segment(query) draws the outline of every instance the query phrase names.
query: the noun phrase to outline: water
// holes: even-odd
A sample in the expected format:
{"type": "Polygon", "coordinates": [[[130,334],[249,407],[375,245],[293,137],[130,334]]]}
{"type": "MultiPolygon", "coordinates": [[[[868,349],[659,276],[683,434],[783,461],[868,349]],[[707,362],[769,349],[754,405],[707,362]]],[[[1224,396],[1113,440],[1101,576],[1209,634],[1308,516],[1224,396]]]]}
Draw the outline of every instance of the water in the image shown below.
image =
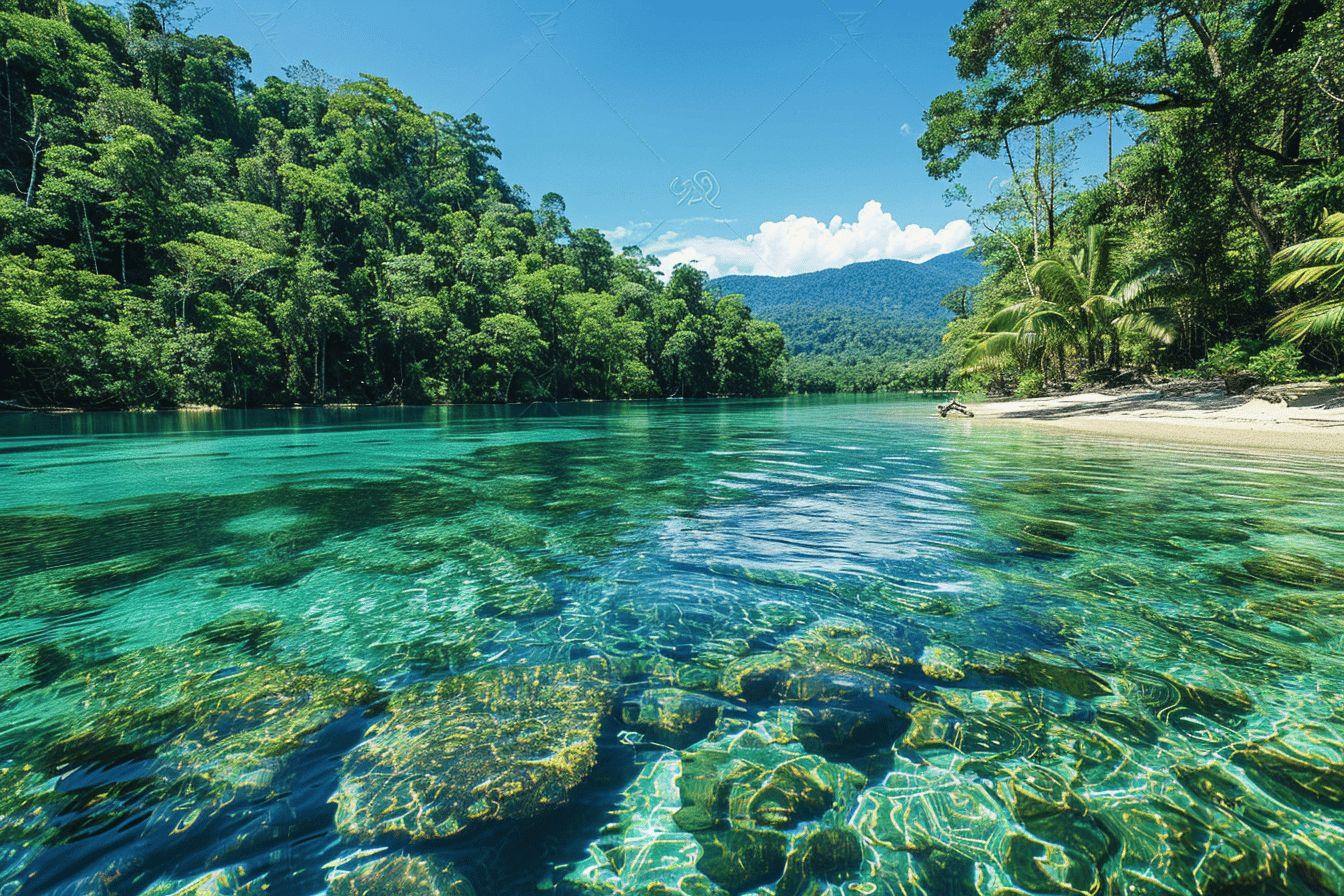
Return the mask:
{"type": "Polygon", "coordinates": [[[1344,893],[1344,463],[1314,458],[1134,447],[1048,430],[933,420],[927,401],[799,399],[778,402],[0,418],[0,894],[256,893],[703,894],[1344,893]]]}

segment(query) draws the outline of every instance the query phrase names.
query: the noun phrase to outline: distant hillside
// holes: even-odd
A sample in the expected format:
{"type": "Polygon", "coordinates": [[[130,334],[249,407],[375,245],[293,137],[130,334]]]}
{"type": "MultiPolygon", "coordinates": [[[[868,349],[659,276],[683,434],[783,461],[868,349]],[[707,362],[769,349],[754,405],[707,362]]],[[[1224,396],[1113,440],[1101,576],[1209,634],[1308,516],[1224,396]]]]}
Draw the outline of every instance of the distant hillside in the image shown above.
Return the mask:
{"type": "Polygon", "coordinates": [[[775,321],[783,328],[793,354],[849,360],[904,360],[931,356],[938,351],[943,330],[952,316],[939,302],[958,287],[974,285],[984,277],[979,256],[961,251],[937,257],[923,264],[892,260],[859,263],[840,268],[787,277],[751,276],[726,276],[712,281],[710,286],[724,294],[742,294],[758,318],[775,321]]]}

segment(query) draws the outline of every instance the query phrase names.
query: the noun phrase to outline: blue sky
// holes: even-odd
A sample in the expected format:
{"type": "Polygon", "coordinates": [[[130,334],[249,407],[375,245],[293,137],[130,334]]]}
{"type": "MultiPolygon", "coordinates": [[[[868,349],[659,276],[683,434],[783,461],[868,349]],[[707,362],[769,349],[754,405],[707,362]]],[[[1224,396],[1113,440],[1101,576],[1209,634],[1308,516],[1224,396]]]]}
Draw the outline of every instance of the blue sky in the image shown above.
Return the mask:
{"type": "MultiPolygon", "coordinates": [[[[966,209],[944,205],[944,184],[926,177],[915,141],[928,100],[955,85],[953,62],[946,56],[949,32],[964,4],[942,0],[684,0],[675,4],[604,0],[384,0],[211,0],[212,10],[196,25],[199,31],[227,34],[252,52],[257,79],[307,59],[341,79],[367,72],[385,76],[429,109],[482,115],[504,151],[503,173],[537,199],[549,190],[563,194],[575,225],[601,227],[620,245],[638,243],[666,259],[697,261],[713,273],[797,273],[874,257],[924,258],[967,242],[966,209]]],[[[985,195],[998,167],[985,162],[970,168],[965,181],[974,193],[985,195]]]]}

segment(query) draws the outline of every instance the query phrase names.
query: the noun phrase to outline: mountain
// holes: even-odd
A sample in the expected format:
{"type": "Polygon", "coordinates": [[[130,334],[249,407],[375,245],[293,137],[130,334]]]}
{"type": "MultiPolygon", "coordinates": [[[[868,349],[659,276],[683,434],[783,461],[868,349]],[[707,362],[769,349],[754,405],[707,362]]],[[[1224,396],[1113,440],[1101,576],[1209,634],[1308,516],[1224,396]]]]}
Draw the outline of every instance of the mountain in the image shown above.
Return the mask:
{"type": "Polygon", "coordinates": [[[984,275],[981,260],[974,252],[959,251],[934,258],[922,264],[893,260],[857,263],[845,267],[792,276],[727,276],[711,281],[711,287],[723,294],[742,294],[757,317],[781,325],[793,354],[853,360],[906,360],[934,355],[951,314],[940,301],[954,290],[978,283],[984,275]]]}

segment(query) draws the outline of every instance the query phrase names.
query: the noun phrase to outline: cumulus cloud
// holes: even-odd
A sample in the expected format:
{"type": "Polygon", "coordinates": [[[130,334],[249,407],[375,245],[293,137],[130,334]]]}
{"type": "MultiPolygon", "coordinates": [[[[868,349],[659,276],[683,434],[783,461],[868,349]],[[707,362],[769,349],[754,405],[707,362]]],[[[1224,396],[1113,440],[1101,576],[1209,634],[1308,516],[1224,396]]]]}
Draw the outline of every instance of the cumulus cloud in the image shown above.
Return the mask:
{"type": "Polygon", "coordinates": [[[676,232],[664,232],[645,249],[661,259],[665,273],[680,263],[692,264],[714,277],[732,274],[792,275],[839,267],[858,262],[892,259],[921,262],[945,253],[969,247],[972,242],[972,228],[966,220],[953,220],[937,230],[914,224],[902,226],[874,199],[865,204],[854,221],[846,222],[837,214],[827,223],[813,217],[791,215],[781,221],[764,221],[757,231],[740,238],[690,235],[676,232]]]}

